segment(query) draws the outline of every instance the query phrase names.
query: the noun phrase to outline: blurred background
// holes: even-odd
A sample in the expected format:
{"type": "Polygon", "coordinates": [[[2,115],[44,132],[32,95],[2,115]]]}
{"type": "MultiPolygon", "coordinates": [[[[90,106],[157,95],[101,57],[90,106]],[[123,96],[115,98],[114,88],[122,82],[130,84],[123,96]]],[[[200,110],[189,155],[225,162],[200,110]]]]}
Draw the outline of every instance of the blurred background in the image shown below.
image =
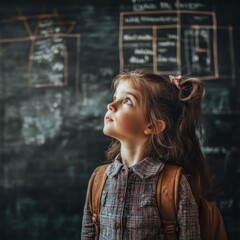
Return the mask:
{"type": "Polygon", "coordinates": [[[111,140],[102,134],[103,120],[107,104],[111,99],[111,81],[121,71],[125,69],[146,68],[162,75],[180,75],[197,77],[203,80],[206,87],[206,94],[203,104],[204,136],[202,148],[211,168],[212,174],[215,178],[218,190],[222,193],[217,202],[223,216],[230,240],[240,239],[240,146],[240,20],[239,16],[240,4],[229,1],[208,1],[138,0],[112,1],[108,0],[56,1],[6,1],[0,4],[0,240],[76,240],[80,238],[82,214],[88,180],[94,168],[105,160],[104,153],[111,140]]]}

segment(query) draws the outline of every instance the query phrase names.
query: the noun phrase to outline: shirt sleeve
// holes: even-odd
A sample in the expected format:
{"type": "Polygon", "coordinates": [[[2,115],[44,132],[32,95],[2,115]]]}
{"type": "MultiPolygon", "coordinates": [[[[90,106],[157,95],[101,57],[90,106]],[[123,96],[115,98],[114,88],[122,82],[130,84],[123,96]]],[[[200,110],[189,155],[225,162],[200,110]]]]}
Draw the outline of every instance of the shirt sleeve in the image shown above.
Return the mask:
{"type": "Polygon", "coordinates": [[[190,187],[190,185],[188,181],[184,175],[181,175],[179,185],[179,202],[177,218],[179,229],[179,240],[201,240],[200,235],[200,230],[198,212],[198,207],[196,203],[190,187]]]}
{"type": "Polygon", "coordinates": [[[90,194],[89,193],[90,189],[90,185],[88,182],[88,187],[86,197],[83,213],[82,228],[81,235],[81,239],[84,240],[94,240],[95,236],[95,227],[92,220],[92,216],[89,205],[90,200],[89,198],[90,194]]]}

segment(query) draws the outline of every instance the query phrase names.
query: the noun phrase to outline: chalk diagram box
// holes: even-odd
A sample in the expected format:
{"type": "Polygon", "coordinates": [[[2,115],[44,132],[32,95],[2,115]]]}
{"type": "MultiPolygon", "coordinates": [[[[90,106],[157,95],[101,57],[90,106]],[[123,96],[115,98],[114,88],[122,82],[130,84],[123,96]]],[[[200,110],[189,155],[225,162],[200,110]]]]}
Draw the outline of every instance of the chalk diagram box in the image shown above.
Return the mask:
{"type": "Polygon", "coordinates": [[[124,12],[120,13],[119,44],[120,70],[136,68],[146,68],[160,74],[167,75],[171,74],[178,75],[183,73],[203,79],[213,79],[219,77],[218,64],[217,41],[217,35],[216,18],[215,13],[204,11],[178,10],[172,11],[131,12],[124,12]]]}
{"type": "Polygon", "coordinates": [[[75,67],[75,86],[77,91],[79,88],[79,67],[80,45],[80,34],[75,34],[71,33],[76,23],[75,21],[67,21],[62,19],[62,16],[56,13],[52,13],[48,14],[45,14],[29,16],[18,16],[8,19],[3,20],[0,22],[1,30],[0,43],[3,44],[25,44],[26,42],[29,44],[28,55],[28,59],[25,59],[25,53],[22,57],[21,62],[27,62],[28,66],[27,73],[23,73],[28,77],[28,85],[33,88],[54,87],[63,87],[69,85],[69,62],[71,58],[76,62],[75,67]],[[15,31],[8,31],[12,27],[15,31]],[[71,49],[69,49],[68,45],[71,45],[71,49]],[[17,25],[18,31],[15,30],[17,25]]]}

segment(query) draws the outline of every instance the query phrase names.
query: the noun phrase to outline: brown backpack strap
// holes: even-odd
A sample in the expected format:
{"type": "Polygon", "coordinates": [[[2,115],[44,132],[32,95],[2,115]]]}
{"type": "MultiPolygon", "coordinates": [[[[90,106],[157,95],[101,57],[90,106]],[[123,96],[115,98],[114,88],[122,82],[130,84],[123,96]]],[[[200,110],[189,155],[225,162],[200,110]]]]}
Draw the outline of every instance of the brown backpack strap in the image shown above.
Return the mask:
{"type": "Polygon", "coordinates": [[[157,187],[157,201],[160,214],[161,217],[163,222],[166,234],[168,240],[176,240],[177,238],[178,227],[177,224],[178,199],[178,186],[181,173],[182,169],[181,167],[169,165],[165,165],[162,171],[160,172],[157,187]]]}
{"type": "Polygon", "coordinates": [[[92,213],[92,220],[95,226],[96,231],[95,232],[95,240],[98,240],[99,238],[99,230],[100,225],[99,221],[100,205],[103,188],[107,178],[106,170],[108,165],[106,163],[105,165],[99,166],[93,173],[90,179],[90,192],[89,190],[90,198],[90,209],[92,213]]]}
{"type": "Polygon", "coordinates": [[[201,235],[202,239],[207,240],[227,240],[227,234],[222,216],[220,211],[216,205],[214,203],[210,202],[203,198],[200,199],[199,210],[199,214],[200,226],[205,226],[201,228],[201,235]]]}

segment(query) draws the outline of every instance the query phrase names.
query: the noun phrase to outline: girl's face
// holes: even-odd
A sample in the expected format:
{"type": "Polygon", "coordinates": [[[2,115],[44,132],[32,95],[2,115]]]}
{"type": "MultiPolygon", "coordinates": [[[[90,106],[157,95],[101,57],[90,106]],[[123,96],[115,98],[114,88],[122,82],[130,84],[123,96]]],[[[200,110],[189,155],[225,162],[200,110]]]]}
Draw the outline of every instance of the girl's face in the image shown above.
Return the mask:
{"type": "Polygon", "coordinates": [[[140,105],[141,95],[140,91],[132,86],[129,80],[120,80],[113,97],[113,102],[107,105],[108,110],[105,116],[104,121],[104,125],[103,132],[107,135],[116,139],[120,141],[127,141],[134,142],[142,140],[146,140],[147,136],[144,132],[148,125],[146,119],[143,109],[140,105]]]}

